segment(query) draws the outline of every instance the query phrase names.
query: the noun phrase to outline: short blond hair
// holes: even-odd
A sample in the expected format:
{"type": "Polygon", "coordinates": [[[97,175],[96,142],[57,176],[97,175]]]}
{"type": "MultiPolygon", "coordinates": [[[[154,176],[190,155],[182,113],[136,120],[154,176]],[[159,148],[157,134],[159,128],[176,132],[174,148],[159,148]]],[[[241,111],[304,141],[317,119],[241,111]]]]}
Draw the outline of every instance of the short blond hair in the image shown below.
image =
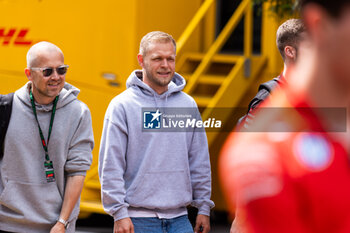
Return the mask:
{"type": "Polygon", "coordinates": [[[172,36],[170,34],[160,31],[152,31],[147,34],[142,38],[140,43],[139,54],[142,54],[140,55],[145,56],[149,47],[150,44],[154,42],[166,43],[170,42],[173,43],[175,50],[176,53],[176,43],[172,36]]]}

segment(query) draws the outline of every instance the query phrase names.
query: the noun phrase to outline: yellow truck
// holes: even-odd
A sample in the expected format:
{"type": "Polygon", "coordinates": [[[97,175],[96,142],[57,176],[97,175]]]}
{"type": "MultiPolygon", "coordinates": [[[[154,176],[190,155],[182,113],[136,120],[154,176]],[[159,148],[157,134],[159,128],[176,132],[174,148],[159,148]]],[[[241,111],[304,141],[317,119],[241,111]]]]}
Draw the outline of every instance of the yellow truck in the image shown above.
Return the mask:
{"type": "MultiPolygon", "coordinates": [[[[177,71],[184,75],[188,83],[185,90],[195,98],[205,118],[213,114],[214,107],[231,108],[239,105],[244,106],[256,89],[257,83],[273,77],[280,71],[282,63],[275,45],[275,32],[279,23],[263,11],[260,29],[260,51],[254,53],[253,42],[254,33],[253,29],[255,14],[253,13],[250,0],[243,0],[228,13],[225,5],[231,1],[216,0],[127,0],[102,0],[98,1],[84,0],[0,0],[0,93],[5,94],[16,90],[27,82],[24,72],[26,65],[25,55],[30,46],[40,41],[49,41],[59,46],[64,52],[66,62],[70,67],[65,80],[82,90],[78,97],[89,106],[92,114],[94,134],[96,143],[93,153],[93,163],[87,174],[82,196],[81,207],[82,213],[104,213],[100,199],[100,187],[97,168],[100,139],[105,111],[111,99],[125,89],[126,79],[132,70],[139,68],[136,59],[140,39],[149,31],[160,30],[170,33],[178,41],[177,71]],[[237,25],[241,25],[242,51],[231,52],[223,49],[237,25]],[[226,21],[218,25],[219,18],[227,17],[226,21]]],[[[227,210],[221,194],[217,173],[217,160],[222,143],[228,133],[208,133],[213,174],[213,199],[216,203],[216,210],[227,210]]],[[[226,115],[222,118],[230,119],[231,115],[226,115]]]]}

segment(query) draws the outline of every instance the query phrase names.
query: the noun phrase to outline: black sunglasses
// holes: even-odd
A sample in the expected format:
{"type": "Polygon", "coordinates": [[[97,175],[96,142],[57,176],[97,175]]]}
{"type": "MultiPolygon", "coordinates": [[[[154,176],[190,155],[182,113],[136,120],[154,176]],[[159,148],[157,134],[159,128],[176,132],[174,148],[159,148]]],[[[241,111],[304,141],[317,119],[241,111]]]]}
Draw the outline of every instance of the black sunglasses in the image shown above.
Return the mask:
{"type": "Polygon", "coordinates": [[[69,66],[67,65],[63,65],[55,68],[51,67],[40,68],[42,67],[33,67],[29,69],[34,70],[38,70],[42,71],[44,77],[48,77],[51,76],[54,70],[55,69],[58,75],[62,75],[66,74],[67,70],[69,66]]]}

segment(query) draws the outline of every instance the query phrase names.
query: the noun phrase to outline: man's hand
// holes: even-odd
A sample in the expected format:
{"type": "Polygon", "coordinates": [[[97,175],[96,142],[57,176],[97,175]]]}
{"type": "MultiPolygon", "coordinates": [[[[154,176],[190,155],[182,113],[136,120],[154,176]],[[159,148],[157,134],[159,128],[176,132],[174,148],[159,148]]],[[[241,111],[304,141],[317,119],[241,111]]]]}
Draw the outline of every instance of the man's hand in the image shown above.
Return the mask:
{"type": "Polygon", "coordinates": [[[134,227],[130,218],[123,218],[125,219],[121,219],[114,222],[114,233],[134,233],[134,227]]]}
{"type": "Polygon", "coordinates": [[[50,233],[65,233],[65,228],[63,224],[59,222],[58,222],[51,228],[50,233]]]}
{"type": "Polygon", "coordinates": [[[209,216],[203,215],[198,215],[196,219],[196,224],[194,230],[195,233],[208,233],[210,230],[210,220],[209,216]]]}

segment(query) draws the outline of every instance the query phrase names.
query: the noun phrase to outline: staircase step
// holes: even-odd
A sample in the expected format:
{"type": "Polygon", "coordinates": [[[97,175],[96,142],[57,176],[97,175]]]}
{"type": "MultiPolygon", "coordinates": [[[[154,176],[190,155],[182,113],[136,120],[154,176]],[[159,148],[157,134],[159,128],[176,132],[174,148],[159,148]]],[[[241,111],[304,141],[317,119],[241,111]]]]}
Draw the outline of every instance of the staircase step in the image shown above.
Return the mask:
{"type": "Polygon", "coordinates": [[[210,75],[206,75],[199,78],[199,83],[203,84],[207,84],[220,85],[223,83],[226,78],[226,76],[210,75]]]}
{"type": "Polygon", "coordinates": [[[208,96],[200,96],[192,95],[192,96],[195,100],[198,106],[201,107],[206,107],[209,103],[211,101],[212,97],[208,96]]]}
{"type": "MultiPolygon", "coordinates": [[[[213,56],[212,61],[212,62],[223,63],[228,63],[232,64],[236,63],[238,59],[242,57],[242,55],[223,54],[217,54],[213,56]]],[[[201,61],[205,56],[205,54],[201,53],[186,53],[188,54],[184,54],[184,59],[186,59],[196,61],[201,61]]]]}
{"type": "MultiPolygon", "coordinates": [[[[237,62],[241,57],[242,59],[242,55],[241,55],[216,54],[218,55],[214,55],[207,69],[206,74],[215,75],[227,75],[237,62]]],[[[187,53],[182,56],[177,62],[177,72],[182,73],[193,73],[202,61],[205,55],[206,54],[198,53],[187,53]]]]}
{"type": "MultiPolygon", "coordinates": [[[[198,81],[199,81],[200,84],[206,84],[217,85],[221,85],[224,81],[226,78],[226,76],[220,75],[204,75],[200,77],[198,81]]],[[[191,75],[192,74],[183,74],[182,76],[184,77],[187,82],[191,75]]]]}

